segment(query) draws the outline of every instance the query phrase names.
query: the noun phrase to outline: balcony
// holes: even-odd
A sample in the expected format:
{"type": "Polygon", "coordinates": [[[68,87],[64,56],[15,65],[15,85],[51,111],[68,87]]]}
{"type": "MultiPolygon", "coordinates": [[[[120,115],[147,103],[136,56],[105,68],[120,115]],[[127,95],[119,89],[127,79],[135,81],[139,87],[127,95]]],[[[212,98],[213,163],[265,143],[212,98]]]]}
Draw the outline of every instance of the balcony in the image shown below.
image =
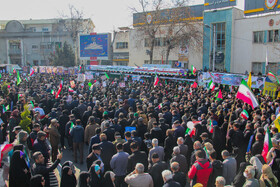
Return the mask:
{"type": "Polygon", "coordinates": [[[9,49],[9,55],[21,55],[21,49],[17,48],[19,49],[9,49]]]}

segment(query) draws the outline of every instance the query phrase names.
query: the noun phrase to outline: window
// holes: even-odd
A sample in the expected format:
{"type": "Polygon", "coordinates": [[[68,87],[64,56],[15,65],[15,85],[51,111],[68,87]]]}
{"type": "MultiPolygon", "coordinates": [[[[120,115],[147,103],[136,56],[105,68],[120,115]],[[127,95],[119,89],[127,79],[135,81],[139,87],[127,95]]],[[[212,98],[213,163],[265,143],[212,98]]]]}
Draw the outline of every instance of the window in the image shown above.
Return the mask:
{"type": "Polygon", "coordinates": [[[279,42],[279,30],[269,30],[268,33],[268,42],[279,42]]]}
{"type": "MultiPolygon", "coordinates": [[[[167,45],[167,41],[166,38],[155,38],[154,45],[155,47],[166,46],[167,45]]],[[[150,46],[151,42],[151,39],[147,38],[145,38],[145,41],[144,46],[146,47],[150,47],[151,45],[150,46]]]]}
{"type": "Polygon", "coordinates": [[[116,45],[116,49],[127,49],[128,47],[128,42],[117,42],[116,45]]]}
{"type": "Polygon", "coordinates": [[[155,41],[154,46],[161,46],[161,39],[160,38],[156,38],[155,41]]]}
{"type": "Polygon", "coordinates": [[[30,29],[32,32],[36,32],[36,27],[30,27],[30,29]]]}
{"type": "Polygon", "coordinates": [[[38,45],[32,45],[32,50],[34,50],[38,49],[38,45]]]}
{"type": "Polygon", "coordinates": [[[258,32],[253,32],[253,38],[254,36],[253,41],[255,43],[263,43],[264,39],[263,41],[264,35],[264,31],[256,31],[258,32]]]}
{"type": "Polygon", "coordinates": [[[48,42],[50,43],[41,43],[40,47],[41,51],[43,49],[52,49],[52,43],[48,42]]]}
{"type": "Polygon", "coordinates": [[[145,38],[144,46],[146,47],[150,47],[151,46],[151,42],[149,38],[145,38]]]}
{"type": "Polygon", "coordinates": [[[262,73],[262,63],[260,62],[253,62],[252,65],[252,71],[254,74],[255,75],[260,74],[258,73],[262,73]]]}
{"type": "Polygon", "coordinates": [[[50,30],[46,27],[44,27],[43,29],[42,27],[42,32],[48,32],[50,30]]]}

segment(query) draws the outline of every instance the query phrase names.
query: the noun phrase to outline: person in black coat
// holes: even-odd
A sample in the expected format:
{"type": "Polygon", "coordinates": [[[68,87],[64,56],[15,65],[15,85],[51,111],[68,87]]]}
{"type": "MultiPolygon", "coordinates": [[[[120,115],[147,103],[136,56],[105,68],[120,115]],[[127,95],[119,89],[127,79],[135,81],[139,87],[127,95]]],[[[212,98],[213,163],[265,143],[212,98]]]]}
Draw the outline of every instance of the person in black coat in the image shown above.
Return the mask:
{"type": "Polygon", "coordinates": [[[99,144],[95,144],[93,145],[92,146],[92,152],[90,153],[86,159],[87,166],[88,170],[89,170],[94,161],[99,160],[101,160],[101,156],[100,158],[101,152],[101,146],[100,148],[99,144]]]}
{"type": "Polygon", "coordinates": [[[162,146],[164,142],[165,135],[163,133],[162,129],[159,127],[157,122],[154,122],[153,125],[153,127],[150,132],[151,136],[151,139],[155,138],[158,139],[159,145],[160,145],[162,146]]]}
{"type": "Polygon", "coordinates": [[[99,144],[101,148],[101,158],[104,164],[104,172],[111,170],[110,163],[110,161],[113,156],[116,152],[116,151],[115,147],[113,143],[109,141],[107,141],[107,137],[105,133],[104,135],[103,132],[100,136],[101,143],[99,144]]]}
{"type": "Polygon", "coordinates": [[[90,175],[88,172],[83,171],[82,173],[81,171],[78,181],[78,187],[89,187],[89,183],[90,175]]]}
{"type": "Polygon", "coordinates": [[[263,135],[261,133],[257,133],[256,136],[256,140],[254,144],[252,146],[251,150],[252,156],[254,156],[258,154],[261,154],[263,149],[263,143],[264,145],[263,139],[263,135]]]}
{"type": "Polygon", "coordinates": [[[171,172],[172,171],[166,170],[165,169],[162,173],[162,178],[163,176],[164,183],[163,187],[181,187],[181,185],[177,182],[173,180],[173,176],[171,172]]]}
{"type": "Polygon", "coordinates": [[[39,131],[37,134],[37,138],[34,142],[33,147],[33,153],[37,152],[38,151],[42,153],[45,159],[45,163],[47,163],[49,158],[49,152],[50,150],[48,145],[46,141],[46,133],[42,131],[39,131]]]}
{"type": "Polygon", "coordinates": [[[61,180],[60,187],[76,187],[77,182],[76,179],[75,175],[73,173],[72,169],[68,166],[64,166],[63,169],[61,180]]]}
{"type": "Polygon", "coordinates": [[[177,182],[183,187],[185,187],[186,183],[187,180],[186,175],[185,173],[179,171],[180,167],[179,168],[179,164],[178,162],[174,162],[172,163],[170,168],[173,173],[173,180],[177,182]]]}
{"type": "Polygon", "coordinates": [[[131,143],[135,141],[132,140],[131,134],[132,133],[128,131],[126,132],[125,133],[125,139],[128,141],[123,144],[123,148],[124,152],[126,152],[131,155],[132,153],[130,147],[131,143]]]}
{"type": "Polygon", "coordinates": [[[16,150],[13,154],[10,162],[9,175],[9,186],[12,187],[19,187],[17,186],[29,187],[30,180],[31,176],[30,170],[27,165],[23,157],[24,157],[24,153],[22,151],[16,150]]]}
{"type": "Polygon", "coordinates": [[[223,174],[223,163],[219,160],[215,160],[217,159],[217,155],[216,151],[214,151],[210,153],[209,158],[211,162],[213,169],[213,171],[210,176],[208,182],[208,186],[215,186],[215,181],[218,176],[222,176],[223,174]]]}
{"type": "Polygon", "coordinates": [[[106,134],[107,138],[107,140],[111,142],[115,141],[115,136],[114,138],[115,131],[111,126],[110,128],[110,124],[108,120],[105,124],[105,131],[104,129],[103,133],[106,134]]]}
{"type": "Polygon", "coordinates": [[[33,176],[32,176],[30,180],[30,187],[44,187],[45,185],[45,181],[44,177],[40,174],[38,174],[33,176]]]}
{"type": "Polygon", "coordinates": [[[62,114],[63,115],[59,116],[59,129],[58,129],[61,136],[60,139],[62,149],[63,147],[64,149],[64,145],[65,129],[66,125],[69,120],[68,111],[69,110],[64,110],[63,109],[62,114]]]}
{"type": "Polygon", "coordinates": [[[104,175],[102,182],[102,186],[105,187],[115,187],[114,180],[115,182],[115,174],[111,171],[107,171],[104,175]]]}
{"type": "Polygon", "coordinates": [[[142,163],[144,165],[145,169],[146,172],[148,168],[148,158],[145,152],[141,151],[139,151],[139,148],[137,143],[136,142],[132,142],[130,146],[132,153],[128,158],[127,171],[127,173],[132,173],[130,172],[134,171],[135,167],[137,163],[142,163]]]}
{"type": "Polygon", "coordinates": [[[243,174],[246,168],[246,167],[250,164],[246,162],[242,162],[240,165],[239,169],[236,176],[235,177],[233,181],[233,186],[236,187],[243,186],[243,185],[246,181],[246,179],[243,174]]]}
{"type": "Polygon", "coordinates": [[[162,171],[166,170],[167,168],[168,170],[168,164],[166,162],[162,161],[160,161],[159,156],[157,153],[154,153],[152,156],[152,161],[153,165],[152,166],[149,170],[149,174],[151,175],[154,182],[154,187],[162,187],[163,183],[164,185],[163,179],[161,175],[162,171]]]}
{"type": "Polygon", "coordinates": [[[173,135],[173,131],[170,129],[169,128],[166,132],[166,136],[167,136],[165,139],[164,144],[164,148],[165,156],[164,160],[167,162],[172,158],[173,148],[176,144],[176,141],[173,135]]]}
{"type": "Polygon", "coordinates": [[[102,176],[100,174],[101,170],[99,165],[97,164],[93,164],[90,168],[89,172],[90,174],[90,179],[89,186],[92,187],[102,187],[102,176]]]}

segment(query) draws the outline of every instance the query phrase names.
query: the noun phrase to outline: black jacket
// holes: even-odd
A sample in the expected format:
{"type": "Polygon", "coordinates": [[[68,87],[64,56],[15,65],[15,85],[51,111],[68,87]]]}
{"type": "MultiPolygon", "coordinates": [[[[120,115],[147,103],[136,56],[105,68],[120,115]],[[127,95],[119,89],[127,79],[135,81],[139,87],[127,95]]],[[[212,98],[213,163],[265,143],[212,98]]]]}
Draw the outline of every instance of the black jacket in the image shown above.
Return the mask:
{"type": "Polygon", "coordinates": [[[60,161],[58,158],[53,164],[51,167],[48,167],[44,164],[40,164],[34,163],[33,167],[33,171],[34,175],[39,174],[43,175],[43,176],[45,180],[45,187],[49,187],[50,185],[50,183],[49,172],[53,171],[57,166],[60,162],[60,161]]]}
{"type": "Polygon", "coordinates": [[[102,160],[104,164],[104,167],[105,171],[111,170],[110,165],[110,161],[113,156],[116,152],[115,147],[112,142],[108,141],[103,141],[100,143],[100,147],[102,148],[101,156],[100,154],[102,160]]]}
{"type": "Polygon", "coordinates": [[[130,173],[133,171],[134,171],[135,167],[137,163],[142,163],[144,165],[145,169],[146,172],[148,168],[148,159],[146,153],[142,151],[136,151],[133,153],[128,157],[127,172],[130,173]]]}
{"type": "Polygon", "coordinates": [[[123,151],[126,152],[131,155],[132,153],[130,148],[130,144],[134,141],[131,139],[129,140],[123,144],[123,151]]]}
{"type": "Polygon", "coordinates": [[[210,176],[208,182],[208,186],[215,186],[215,181],[218,176],[222,176],[223,174],[223,164],[220,160],[216,160],[212,162],[213,171],[210,176]]]}
{"type": "Polygon", "coordinates": [[[185,187],[187,179],[186,178],[186,174],[182,172],[181,172],[177,171],[179,172],[174,172],[173,175],[173,180],[177,182],[183,187],[185,187]]]}
{"type": "Polygon", "coordinates": [[[87,167],[88,171],[89,170],[94,161],[98,160],[97,156],[93,153],[91,153],[91,155],[90,153],[86,159],[87,167]]]}
{"type": "Polygon", "coordinates": [[[176,182],[172,179],[167,181],[166,181],[164,185],[162,186],[165,187],[181,187],[181,185],[177,182],[176,182]]]}
{"type": "Polygon", "coordinates": [[[261,154],[263,149],[263,146],[264,142],[262,141],[256,141],[252,146],[251,153],[252,151],[252,156],[254,156],[258,154],[261,154]]]}
{"type": "Polygon", "coordinates": [[[150,169],[149,174],[151,175],[154,182],[154,187],[162,187],[162,186],[164,183],[161,173],[165,170],[168,169],[168,165],[167,163],[163,161],[160,161],[154,164],[153,165],[150,169]]]}

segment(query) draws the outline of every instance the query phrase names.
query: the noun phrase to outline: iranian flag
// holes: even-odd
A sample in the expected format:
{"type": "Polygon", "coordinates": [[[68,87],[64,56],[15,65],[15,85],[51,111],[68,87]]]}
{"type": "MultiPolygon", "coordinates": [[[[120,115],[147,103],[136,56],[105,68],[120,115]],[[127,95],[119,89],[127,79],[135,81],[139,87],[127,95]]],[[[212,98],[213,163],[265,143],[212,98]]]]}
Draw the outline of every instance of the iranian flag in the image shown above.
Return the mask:
{"type": "Polygon", "coordinates": [[[9,110],[10,108],[10,106],[8,104],[6,107],[3,105],[2,104],[3,109],[2,112],[3,114],[9,110]]]}
{"type": "Polygon", "coordinates": [[[193,76],[196,72],[196,69],[192,64],[191,69],[191,73],[193,76]]]}
{"type": "Polygon", "coordinates": [[[33,67],[31,65],[29,77],[30,75],[31,77],[34,73],[35,72],[33,67]]]}
{"type": "Polygon", "coordinates": [[[241,84],[240,85],[237,93],[236,98],[240,99],[251,106],[253,109],[259,106],[258,102],[250,88],[248,86],[245,80],[242,80],[241,84]]]}
{"type": "Polygon", "coordinates": [[[164,106],[163,105],[162,103],[158,105],[159,110],[160,109],[164,106]]]}
{"type": "Polygon", "coordinates": [[[52,88],[51,93],[51,94],[55,95],[55,92],[52,88]]]}
{"type": "Polygon", "coordinates": [[[209,122],[209,129],[208,129],[210,133],[213,133],[213,124],[211,119],[209,122]]]}
{"type": "Polygon", "coordinates": [[[267,129],[266,131],[264,143],[262,153],[263,159],[264,157],[265,162],[267,162],[267,159],[266,158],[269,151],[272,147],[272,143],[269,130],[268,126],[267,125],[267,129]]]}
{"type": "Polygon", "coordinates": [[[157,75],[155,75],[154,86],[155,87],[158,85],[159,81],[159,79],[157,75]]]}
{"type": "Polygon", "coordinates": [[[218,93],[216,93],[215,98],[216,96],[216,100],[222,100],[223,99],[221,90],[220,89],[218,93]]]}
{"type": "Polygon", "coordinates": [[[59,89],[57,93],[55,98],[58,98],[60,93],[62,89],[63,83],[63,79],[62,79],[60,84],[59,89]]]}
{"type": "Polygon", "coordinates": [[[74,123],[71,121],[69,133],[69,135],[71,131],[74,127],[74,123]]]}
{"type": "Polygon", "coordinates": [[[14,69],[16,68],[14,68],[12,69],[14,74],[16,74],[18,72],[14,69]]]}
{"type": "Polygon", "coordinates": [[[272,81],[273,82],[278,82],[276,83],[280,84],[278,79],[276,75],[274,75],[270,70],[269,73],[267,75],[272,81]]]}
{"type": "Polygon", "coordinates": [[[211,91],[214,91],[215,87],[215,85],[213,81],[211,80],[208,85],[208,89],[211,89],[211,91]]]}
{"type": "Polygon", "coordinates": [[[241,117],[242,117],[246,120],[248,120],[249,116],[248,112],[245,110],[244,109],[241,113],[241,117]]]}
{"type": "Polygon", "coordinates": [[[13,144],[1,144],[0,147],[0,164],[1,166],[2,159],[4,155],[8,153],[8,152],[12,150],[13,146],[13,144]]]}
{"type": "Polygon", "coordinates": [[[74,92],[74,91],[70,86],[68,90],[70,92],[74,92]]]}
{"type": "Polygon", "coordinates": [[[187,128],[185,132],[185,135],[189,135],[192,139],[192,136],[196,135],[195,134],[195,129],[193,128],[194,129],[187,128]]]}

